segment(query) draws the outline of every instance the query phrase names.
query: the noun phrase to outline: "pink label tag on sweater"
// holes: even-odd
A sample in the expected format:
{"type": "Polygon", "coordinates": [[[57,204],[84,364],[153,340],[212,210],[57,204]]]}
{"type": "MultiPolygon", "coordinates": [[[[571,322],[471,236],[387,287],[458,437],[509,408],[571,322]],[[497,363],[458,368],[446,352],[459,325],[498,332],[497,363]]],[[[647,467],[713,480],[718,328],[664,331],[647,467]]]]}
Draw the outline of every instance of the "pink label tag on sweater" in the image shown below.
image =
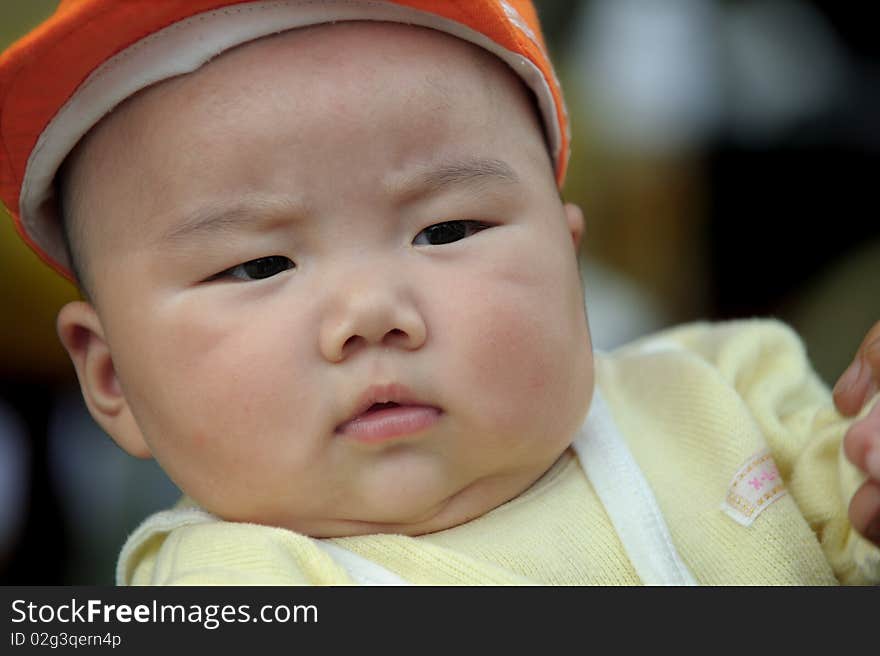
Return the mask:
{"type": "Polygon", "coordinates": [[[751,525],[760,514],[775,501],[786,494],[784,484],[769,450],[765,449],[751,456],[736,473],[729,487],[721,509],[736,521],[745,526],[751,525]]]}

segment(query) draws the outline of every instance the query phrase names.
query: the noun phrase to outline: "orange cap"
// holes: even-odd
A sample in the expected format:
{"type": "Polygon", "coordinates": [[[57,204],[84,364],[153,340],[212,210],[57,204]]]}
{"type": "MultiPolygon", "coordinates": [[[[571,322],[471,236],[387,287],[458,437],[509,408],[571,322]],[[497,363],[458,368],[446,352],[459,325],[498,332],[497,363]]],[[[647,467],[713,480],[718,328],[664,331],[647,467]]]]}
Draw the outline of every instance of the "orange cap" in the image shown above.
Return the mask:
{"type": "Polygon", "coordinates": [[[559,84],[554,73],[531,0],[154,0],[62,0],[55,14],[0,55],[0,198],[10,211],[19,233],[44,261],[66,277],[72,278],[56,207],[53,180],[60,165],[82,136],[116,105],[144,87],[173,76],[192,71],[225,50],[254,39],[293,28],[336,21],[371,20],[407,23],[440,30],[481,46],[506,61],[536,95],[554,161],[557,181],[562,186],[569,153],[568,121],[559,84]]]}

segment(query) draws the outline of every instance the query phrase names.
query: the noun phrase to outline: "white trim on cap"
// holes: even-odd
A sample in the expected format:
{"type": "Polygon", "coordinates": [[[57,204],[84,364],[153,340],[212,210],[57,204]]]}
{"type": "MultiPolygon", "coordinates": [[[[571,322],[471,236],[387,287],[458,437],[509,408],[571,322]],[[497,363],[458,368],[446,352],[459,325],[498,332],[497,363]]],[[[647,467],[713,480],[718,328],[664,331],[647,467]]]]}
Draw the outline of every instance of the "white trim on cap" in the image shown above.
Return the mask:
{"type": "Polygon", "coordinates": [[[59,111],[41,134],[28,160],[20,196],[20,215],[27,233],[55,261],[70,268],[52,203],[54,177],[64,159],[83,136],[115,106],[138,91],[162,80],[193,71],[224,51],[257,38],[301,27],[337,21],[368,20],[404,23],[436,29],[480,46],[501,58],[518,74],[535,94],[556,164],[562,144],[554,99],[549,85],[538,67],[525,57],[506,49],[486,36],[460,23],[429,13],[387,2],[362,0],[273,0],[236,4],[194,15],[156,32],[135,43],[108,60],[91,74],[59,111]]]}

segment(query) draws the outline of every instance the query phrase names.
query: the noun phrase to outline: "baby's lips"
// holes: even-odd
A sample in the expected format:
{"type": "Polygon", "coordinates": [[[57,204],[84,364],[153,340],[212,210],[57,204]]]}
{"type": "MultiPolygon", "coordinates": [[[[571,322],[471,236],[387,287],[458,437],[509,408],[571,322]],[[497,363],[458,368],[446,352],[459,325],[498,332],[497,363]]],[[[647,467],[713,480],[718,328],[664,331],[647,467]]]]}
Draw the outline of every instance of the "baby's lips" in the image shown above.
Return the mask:
{"type": "Polygon", "coordinates": [[[349,408],[345,418],[336,428],[336,432],[341,432],[344,427],[349,425],[361,418],[376,406],[387,404],[394,404],[398,406],[412,406],[433,407],[438,410],[435,406],[421,399],[405,385],[398,383],[387,383],[383,384],[375,384],[370,386],[360,394],[355,404],[349,408]]]}
{"type": "Polygon", "coordinates": [[[441,415],[441,411],[436,407],[424,405],[398,405],[397,404],[368,411],[343,424],[337,428],[337,434],[367,444],[376,444],[408,437],[418,434],[434,425],[441,415]]]}

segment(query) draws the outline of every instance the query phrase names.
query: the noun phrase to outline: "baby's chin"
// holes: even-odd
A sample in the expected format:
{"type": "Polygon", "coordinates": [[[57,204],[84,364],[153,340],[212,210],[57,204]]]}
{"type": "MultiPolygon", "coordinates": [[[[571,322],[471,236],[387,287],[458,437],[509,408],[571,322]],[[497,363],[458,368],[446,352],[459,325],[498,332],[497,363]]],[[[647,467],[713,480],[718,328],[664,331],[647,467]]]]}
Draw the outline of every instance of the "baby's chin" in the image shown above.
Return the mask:
{"type": "Polygon", "coordinates": [[[315,538],[337,538],[376,534],[390,534],[416,536],[434,533],[462,525],[488,513],[523,493],[547,471],[548,467],[538,467],[531,471],[520,471],[508,476],[491,476],[478,480],[451,494],[438,502],[414,497],[399,496],[385,504],[381,508],[370,511],[361,508],[352,511],[350,517],[320,518],[266,517],[250,518],[245,521],[284,528],[315,538]]]}
{"type": "Polygon", "coordinates": [[[464,512],[465,509],[444,507],[438,510],[434,508],[411,514],[395,514],[386,511],[377,516],[351,519],[345,518],[283,518],[259,516],[246,518],[224,517],[227,521],[238,521],[282,528],[314,538],[336,538],[378,534],[391,534],[415,536],[441,531],[467,522],[487,512],[493,508],[474,507],[470,512],[464,512]]]}
{"type": "Polygon", "coordinates": [[[296,533],[318,539],[350,537],[377,534],[391,534],[416,536],[439,531],[464,523],[482,513],[476,512],[473,516],[455,515],[448,513],[433,515],[426,514],[424,518],[384,518],[380,520],[328,518],[315,519],[287,518],[282,519],[264,516],[236,516],[213,513],[226,521],[256,524],[290,530],[296,533]]]}
{"type": "Polygon", "coordinates": [[[284,527],[301,534],[320,539],[349,537],[380,534],[404,535],[413,537],[441,531],[464,524],[484,514],[493,508],[487,508],[466,513],[445,512],[419,519],[404,519],[392,521],[371,521],[336,519],[300,521],[295,521],[284,527]]]}

